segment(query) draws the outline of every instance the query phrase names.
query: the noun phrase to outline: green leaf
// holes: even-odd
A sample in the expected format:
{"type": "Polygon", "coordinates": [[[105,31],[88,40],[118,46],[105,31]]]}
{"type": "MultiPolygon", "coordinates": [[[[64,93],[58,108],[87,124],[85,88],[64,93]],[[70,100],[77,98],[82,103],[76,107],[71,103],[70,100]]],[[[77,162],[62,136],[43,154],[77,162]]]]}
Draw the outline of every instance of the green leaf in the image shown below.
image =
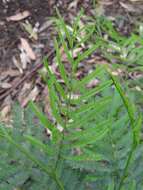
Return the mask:
{"type": "Polygon", "coordinates": [[[140,139],[141,135],[140,137],[141,133],[142,123],[143,123],[142,119],[142,115],[140,112],[139,115],[136,121],[134,131],[135,136],[137,145],[140,143],[140,139]]]}
{"type": "Polygon", "coordinates": [[[57,40],[55,38],[55,42],[54,40],[55,44],[54,42],[56,51],[56,56],[59,68],[61,76],[62,77],[64,81],[68,88],[69,87],[70,87],[69,83],[69,79],[68,79],[66,71],[64,67],[64,65],[61,60],[61,57],[58,44],[57,40]]]}
{"type": "Polygon", "coordinates": [[[50,100],[50,104],[53,116],[54,116],[57,121],[61,126],[65,128],[65,124],[64,120],[61,116],[61,112],[60,107],[61,109],[62,105],[59,99],[55,90],[54,83],[53,79],[49,79],[48,84],[49,94],[50,100]]]}
{"type": "Polygon", "coordinates": [[[38,118],[45,128],[48,128],[50,130],[52,134],[53,142],[57,142],[60,136],[61,135],[59,131],[48,119],[41,111],[39,111],[38,107],[31,101],[29,104],[29,105],[38,118]]]}
{"type": "Polygon", "coordinates": [[[37,106],[31,101],[29,104],[29,105],[33,111],[39,119],[40,121],[44,126],[44,127],[48,128],[51,132],[55,131],[55,128],[44,114],[40,111],[39,110],[37,106]]]}
{"type": "Polygon", "coordinates": [[[35,158],[35,156],[31,155],[31,153],[26,150],[23,146],[19,144],[15,141],[14,142],[14,138],[13,140],[9,134],[8,134],[4,128],[3,127],[3,131],[5,135],[5,138],[8,140],[10,144],[12,144],[22,153],[33,162],[37,165],[45,172],[46,172],[51,178],[52,174],[47,166],[40,161],[35,158]]]}
{"type": "Polygon", "coordinates": [[[80,108],[76,110],[71,113],[70,112],[70,116],[73,121],[74,122],[69,122],[68,125],[67,124],[69,130],[72,130],[78,126],[78,127],[82,127],[87,125],[88,126],[90,122],[96,119],[99,115],[101,113],[105,110],[105,108],[108,104],[110,100],[110,99],[106,98],[108,99],[103,99],[106,101],[102,101],[102,99],[99,104],[94,103],[81,106],[80,108]]]}
{"type": "Polygon", "coordinates": [[[94,95],[97,95],[95,94],[99,93],[104,89],[112,85],[112,81],[110,80],[104,82],[100,84],[98,84],[100,85],[86,92],[81,96],[77,99],[74,100],[74,99],[70,101],[74,104],[78,104],[82,102],[82,101],[86,101],[91,97],[94,95]]]}
{"type": "Polygon", "coordinates": [[[57,90],[60,94],[63,99],[66,100],[67,100],[67,95],[66,97],[65,91],[58,81],[57,80],[54,74],[51,73],[48,63],[47,59],[45,58],[43,61],[44,65],[47,70],[49,78],[45,78],[44,76],[44,79],[48,85],[49,79],[50,78],[52,78],[53,82],[55,85],[57,90]]]}
{"type": "Polygon", "coordinates": [[[105,122],[104,122],[94,126],[95,127],[91,127],[91,128],[79,131],[74,131],[70,134],[66,136],[64,140],[65,140],[65,145],[63,146],[68,147],[78,147],[87,146],[85,145],[90,144],[102,139],[107,133],[109,129],[108,130],[108,125],[112,122],[109,120],[105,122]]]}
{"type": "Polygon", "coordinates": [[[102,155],[98,153],[94,153],[94,152],[88,149],[83,149],[83,153],[79,154],[81,155],[76,155],[72,156],[72,155],[64,157],[66,160],[77,161],[101,161],[105,159],[106,158],[102,155]]]}
{"type": "Polygon", "coordinates": [[[53,150],[50,148],[53,148],[48,145],[41,142],[41,141],[34,137],[27,135],[25,135],[25,137],[29,142],[35,146],[40,148],[41,149],[46,153],[47,153],[48,156],[53,154],[53,150]]]}
{"type": "Polygon", "coordinates": [[[91,35],[95,32],[95,28],[96,27],[92,26],[92,29],[90,25],[89,26],[87,25],[82,28],[82,29],[84,32],[87,28],[88,30],[89,31],[85,33],[88,33],[86,34],[85,35],[81,37],[81,32],[83,31],[79,30],[81,31],[77,31],[77,35],[79,40],[78,41],[77,45],[75,45],[75,49],[81,46],[84,46],[84,42],[85,43],[89,40],[91,39],[89,38],[93,36],[91,35]]]}
{"type": "Polygon", "coordinates": [[[70,51],[70,49],[69,49],[67,44],[60,31],[59,30],[58,35],[60,39],[61,44],[64,49],[64,51],[66,54],[68,60],[72,65],[73,66],[75,61],[74,60],[70,51]]]}
{"type": "Polygon", "coordinates": [[[98,69],[94,69],[96,70],[92,72],[86,76],[80,81],[78,81],[74,84],[76,85],[73,85],[73,90],[76,90],[80,88],[84,85],[88,83],[88,82],[92,80],[96,77],[99,75],[97,74],[101,74],[99,73],[103,72],[103,67],[101,66],[99,67],[96,68],[98,69]]]}
{"type": "Polygon", "coordinates": [[[91,109],[93,110],[94,108],[97,112],[103,107],[104,107],[111,102],[112,97],[105,97],[98,100],[92,101],[91,102],[91,103],[81,105],[78,109],[74,110],[73,114],[72,115],[74,114],[76,117],[81,116],[81,114],[82,114],[91,110],[91,109]]]}
{"type": "Polygon", "coordinates": [[[111,184],[108,185],[108,190],[114,190],[115,189],[114,186],[115,188],[114,181],[111,182],[111,183],[111,184]]]}
{"type": "Polygon", "coordinates": [[[70,47],[73,48],[73,40],[71,35],[65,23],[58,10],[57,8],[56,10],[57,14],[59,18],[60,24],[61,29],[64,31],[69,43],[70,47]]]}
{"type": "Polygon", "coordinates": [[[134,128],[134,122],[135,121],[134,114],[134,109],[133,105],[130,101],[125,94],[116,78],[109,72],[108,72],[116,88],[119,93],[126,108],[129,116],[132,128],[133,130],[134,128]]]}
{"type": "Polygon", "coordinates": [[[101,46],[101,42],[99,41],[97,41],[96,44],[93,45],[88,49],[86,51],[81,53],[75,61],[74,64],[74,71],[76,71],[78,64],[85,59],[90,55],[97,49],[101,46]]]}

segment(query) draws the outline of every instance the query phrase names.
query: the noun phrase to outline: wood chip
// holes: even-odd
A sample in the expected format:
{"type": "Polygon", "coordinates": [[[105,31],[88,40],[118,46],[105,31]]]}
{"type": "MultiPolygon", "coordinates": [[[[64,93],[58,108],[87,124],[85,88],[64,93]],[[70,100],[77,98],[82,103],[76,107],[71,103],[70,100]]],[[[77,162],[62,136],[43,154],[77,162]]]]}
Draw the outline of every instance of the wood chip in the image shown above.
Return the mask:
{"type": "Polygon", "coordinates": [[[21,12],[17,14],[6,18],[7,21],[18,21],[22,20],[26,18],[30,15],[30,12],[28,11],[24,11],[22,12],[21,12]]]}

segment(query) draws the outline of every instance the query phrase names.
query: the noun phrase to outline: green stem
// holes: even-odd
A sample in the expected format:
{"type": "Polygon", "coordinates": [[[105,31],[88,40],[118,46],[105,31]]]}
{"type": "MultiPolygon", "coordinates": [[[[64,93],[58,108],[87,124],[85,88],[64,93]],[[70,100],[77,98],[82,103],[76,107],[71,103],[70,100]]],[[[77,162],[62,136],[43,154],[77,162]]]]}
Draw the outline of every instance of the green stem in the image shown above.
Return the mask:
{"type": "Polygon", "coordinates": [[[60,190],[64,190],[64,189],[63,185],[59,179],[56,174],[55,175],[54,179],[60,190]]]}
{"type": "MultiPolygon", "coordinates": [[[[116,158],[116,150],[115,143],[112,138],[111,129],[111,127],[109,127],[109,138],[111,143],[112,151],[113,160],[116,160],[117,156],[116,158]]],[[[114,178],[116,182],[117,180],[115,179],[118,179],[119,175],[118,169],[115,164],[115,171],[114,169],[115,173],[115,177],[114,178]]]]}
{"type": "MultiPolygon", "coordinates": [[[[67,111],[65,121],[65,127],[63,131],[61,140],[59,145],[57,159],[55,165],[55,172],[57,170],[59,163],[61,159],[61,153],[63,145],[64,137],[64,133],[67,127],[68,120],[69,118],[69,114],[71,101],[71,97],[72,93],[71,95],[72,91],[72,82],[69,89],[69,97],[66,103],[67,111]]],[[[74,77],[73,72],[73,68],[72,70],[71,77],[70,78],[71,80],[69,81],[72,81],[73,75],[74,77]]]]}
{"type": "Polygon", "coordinates": [[[119,183],[119,186],[117,190],[121,190],[122,187],[125,179],[127,175],[127,173],[131,159],[132,159],[133,153],[136,148],[137,144],[136,141],[135,132],[134,134],[135,123],[134,110],[132,109],[132,105],[129,100],[124,93],[120,85],[114,76],[109,72],[108,72],[117,90],[120,95],[124,105],[127,111],[129,118],[131,126],[132,133],[133,137],[132,138],[133,140],[131,149],[128,156],[126,164],[124,169],[123,174],[119,183]]]}
{"type": "Polygon", "coordinates": [[[126,165],[124,169],[123,176],[122,174],[121,180],[119,184],[119,186],[117,190],[121,190],[122,187],[125,179],[127,177],[127,173],[130,162],[132,158],[133,153],[135,149],[135,148],[133,145],[132,148],[129,153],[128,159],[127,160],[126,165]]]}

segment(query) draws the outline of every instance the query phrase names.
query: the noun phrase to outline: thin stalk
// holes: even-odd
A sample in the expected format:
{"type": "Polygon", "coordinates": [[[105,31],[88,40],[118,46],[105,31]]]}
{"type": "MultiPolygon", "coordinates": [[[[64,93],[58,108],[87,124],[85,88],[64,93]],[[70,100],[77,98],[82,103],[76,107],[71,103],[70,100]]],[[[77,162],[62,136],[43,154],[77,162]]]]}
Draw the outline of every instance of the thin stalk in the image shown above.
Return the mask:
{"type": "Polygon", "coordinates": [[[55,173],[54,179],[56,183],[60,189],[60,190],[64,190],[64,189],[63,185],[55,173]]]}
{"type": "MultiPolygon", "coordinates": [[[[111,127],[109,127],[109,137],[112,149],[113,160],[116,160],[117,159],[116,154],[116,149],[115,144],[112,138],[111,129],[111,127]]],[[[115,164],[115,170],[114,170],[116,175],[114,176],[115,182],[117,178],[118,180],[119,174],[118,169],[115,164]]]]}
{"type": "Polygon", "coordinates": [[[125,179],[126,178],[129,165],[132,158],[133,153],[134,153],[135,148],[136,147],[132,146],[131,150],[130,150],[126,164],[124,170],[123,174],[120,181],[119,186],[117,190],[121,190],[122,187],[125,179]]]}
{"type": "MultiPolygon", "coordinates": [[[[64,132],[66,131],[68,120],[71,102],[71,98],[72,94],[71,95],[72,91],[72,80],[74,76],[73,72],[73,68],[71,74],[70,78],[71,84],[70,83],[70,88],[68,88],[69,90],[69,98],[67,99],[66,106],[67,111],[65,119],[65,127],[62,133],[62,136],[59,146],[57,158],[55,165],[55,172],[57,170],[59,163],[61,160],[61,154],[63,145],[64,137],[64,132]]],[[[72,52],[72,58],[73,56],[73,50],[72,52]]]]}
{"type": "Polygon", "coordinates": [[[124,169],[123,174],[119,183],[119,188],[118,186],[117,190],[121,190],[122,187],[124,183],[125,178],[127,177],[127,173],[130,163],[131,160],[135,149],[136,149],[137,143],[136,144],[136,139],[134,131],[135,125],[135,121],[134,112],[131,106],[131,104],[125,95],[121,87],[115,78],[110,72],[108,72],[111,77],[112,81],[121,97],[121,98],[126,109],[128,114],[131,126],[131,127],[133,138],[132,146],[128,156],[126,164],[124,169]]]}

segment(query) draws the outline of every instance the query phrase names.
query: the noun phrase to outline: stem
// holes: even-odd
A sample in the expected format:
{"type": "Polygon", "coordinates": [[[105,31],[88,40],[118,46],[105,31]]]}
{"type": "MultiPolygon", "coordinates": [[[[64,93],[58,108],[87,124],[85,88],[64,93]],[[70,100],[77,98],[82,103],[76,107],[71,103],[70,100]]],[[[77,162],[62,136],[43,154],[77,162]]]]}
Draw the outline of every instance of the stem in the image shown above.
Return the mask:
{"type": "Polygon", "coordinates": [[[121,188],[123,184],[127,174],[128,169],[132,156],[135,149],[134,145],[132,145],[132,149],[130,150],[129,155],[127,160],[126,165],[124,169],[123,176],[122,174],[121,180],[119,184],[119,186],[117,190],[121,190],[121,188]]]}
{"type": "Polygon", "coordinates": [[[56,183],[60,190],[64,190],[64,189],[63,185],[59,179],[56,174],[55,175],[54,179],[56,183]]]}
{"type": "MultiPolygon", "coordinates": [[[[70,88],[68,88],[69,90],[69,98],[68,98],[66,103],[67,111],[65,119],[65,127],[62,133],[62,138],[61,138],[59,146],[58,151],[57,159],[55,165],[55,172],[57,170],[59,163],[61,159],[61,153],[63,145],[64,137],[64,133],[67,127],[68,120],[69,118],[69,114],[71,102],[71,97],[72,93],[71,95],[72,91],[72,82],[71,83],[70,88]]],[[[73,76],[73,68],[72,70],[70,78],[70,80],[71,82],[73,78],[74,74],[73,76]]]]}
{"type": "MultiPolygon", "coordinates": [[[[116,150],[115,143],[112,138],[111,129],[111,127],[109,127],[109,136],[112,149],[112,152],[113,160],[116,160],[117,156],[116,158],[116,150]]],[[[117,168],[115,164],[115,171],[114,169],[115,173],[115,177],[114,178],[116,182],[119,176],[118,168],[117,168]]]]}
{"type": "Polygon", "coordinates": [[[64,134],[65,130],[67,127],[68,118],[70,106],[71,94],[71,90],[69,93],[69,100],[67,102],[67,106],[66,104],[67,108],[67,112],[65,120],[65,128],[62,133],[62,137],[60,141],[58,152],[57,159],[55,165],[55,171],[57,169],[59,161],[60,161],[61,155],[62,145],[63,147],[64,134]]]}
{"type": "MultiPolygon", "coordinates": [[[[62,135],[62,138],[59,145],[59,148],[58,148],[58,155],[57,155],[57,159],[55,164],[55,172],[57,170],[58,164],[59,163],[61,157],[61,149],[62,149],[62,145],[63,145],[64,134],[62,135]]],[[[64,132],[63,132],[64,133],[64,132]]]]}
{"type": "Polygon", "coordinates": [[[135,122],[134,111],[131,106],[132,106],[132,105],[129,100],[125,95],[121,87],[114,76],[109,72],[108,72],[117,90],[120,95],[124,105],[127,111],[129,118],[131,126],[132,133],[133,137],[132,138],[133,140],[131,149],[128,156],[126,164],[124,169],[123,174],[121,177],[121,178],[118,189],[116,190],[121,190],[123,184],[126,177],[130,162],[132,158],[134,150],[135,150],[137,146],[136,139],[134,131],[135,126],[135,122]]]}

